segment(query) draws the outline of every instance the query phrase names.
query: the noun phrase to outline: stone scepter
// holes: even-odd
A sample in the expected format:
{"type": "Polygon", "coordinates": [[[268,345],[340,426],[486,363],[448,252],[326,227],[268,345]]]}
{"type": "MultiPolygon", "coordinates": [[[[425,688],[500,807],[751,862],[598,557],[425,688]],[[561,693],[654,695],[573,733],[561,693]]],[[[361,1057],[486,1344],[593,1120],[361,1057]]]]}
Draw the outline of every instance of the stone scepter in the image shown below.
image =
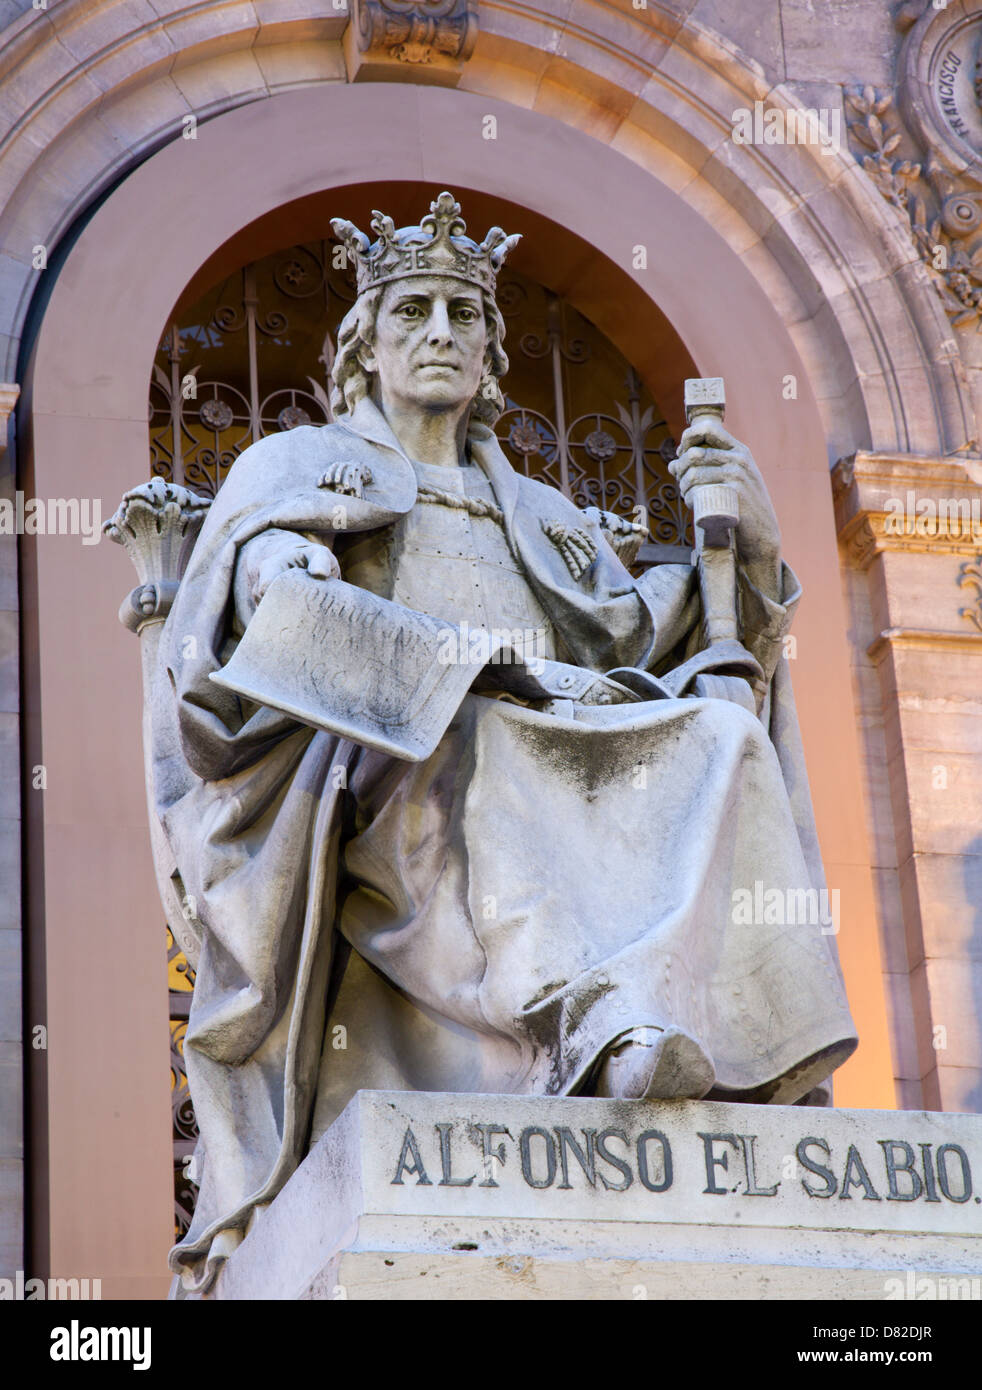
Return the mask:
{"type": "MultiPolygon", "coordinates": [[[[738,640],[736,568],[732,537],[739,518],[739,503],[737,489],[728,484],[704,484],[693,489],[691,498],[695,536],[695,559],[698,569],[707,644],[713,645],[726,640],[738,640]]],[[[722,421],[725,413],[725,391],[723,378],[687,378],[684,385],[686,423],[691,426],[703,416],[722,421]]]]}

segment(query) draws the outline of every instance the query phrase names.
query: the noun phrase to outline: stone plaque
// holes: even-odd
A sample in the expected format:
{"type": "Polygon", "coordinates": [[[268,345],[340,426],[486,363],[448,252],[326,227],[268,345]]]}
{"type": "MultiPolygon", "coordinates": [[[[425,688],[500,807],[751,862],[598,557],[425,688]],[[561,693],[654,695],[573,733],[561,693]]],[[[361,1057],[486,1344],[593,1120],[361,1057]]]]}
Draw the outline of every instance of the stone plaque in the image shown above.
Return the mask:
{"type": "Polygon", "coordinates": [[[908,1275],[966,1279],[982,1275],[982,1117],[939,1113],[839,1110],[803,1107],[362,1091],[335,1122],[230,1260],[218,1284],[217,1297],[449,1297],[632,1297],[639,1286],[658,1296],[752,1296],[755,1289],[773,1297],[904,1297],[908,1275]]]}
{"type": "Polygon", "coordinates": [[[900,95],[907,119],[927,148],[940,154],[952,169],[973,165],[977,174],[982,145],[982,13],[965,13],[960,5],[928,5],[905,41],[901,66],[900,95]]]}
{"type": "Polygon", "coordinates": [[[982,111],[979,104],[979,52],[982,41],[982,28],[976,15],[972,23],[963,22],[949,33],[931,56],[930,73],[931,96],[937,116],[954,136],[967,142],[977,151],[982,150],[982,111]]]}

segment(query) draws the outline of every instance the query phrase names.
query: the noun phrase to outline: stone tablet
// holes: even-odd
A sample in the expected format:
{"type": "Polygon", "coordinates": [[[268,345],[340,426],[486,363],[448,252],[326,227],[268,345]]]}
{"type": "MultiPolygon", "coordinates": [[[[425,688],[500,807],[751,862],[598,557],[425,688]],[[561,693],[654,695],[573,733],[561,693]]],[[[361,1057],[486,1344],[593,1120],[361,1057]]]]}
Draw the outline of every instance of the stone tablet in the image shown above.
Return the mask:
{"type": "Polygon", "coordinates": [[[628,1102],[587,1098],[474,1095],[361,1091],[317,1143],[271,1207],[260,1216],[219,1277],[215,1298],[529,1299],[748,1298],[762,1299],[979,1299],[982,1285],[982,1116],[695,1102],[628,1102]]]}
{"type": "Polygon", "coordinates": [[[467,643],[459,644],[456,626],[407,609],[339,579],[320,580],[293,569],[272,581],[231,660],[210,679],[260,704],[283,711],[301,721],[402,759],[422,762],[434,751],[479,670],[500,644],[493,638],[476,663],[469,659],[467,643]]]}

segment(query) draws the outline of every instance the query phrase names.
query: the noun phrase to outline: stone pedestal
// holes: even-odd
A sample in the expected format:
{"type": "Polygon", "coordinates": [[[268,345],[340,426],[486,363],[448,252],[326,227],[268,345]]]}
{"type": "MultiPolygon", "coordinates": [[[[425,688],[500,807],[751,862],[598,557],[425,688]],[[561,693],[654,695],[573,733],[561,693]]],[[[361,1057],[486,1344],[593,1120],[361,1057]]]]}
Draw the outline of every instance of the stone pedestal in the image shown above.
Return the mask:
{"type": "Polygon", "coordinates": [[[428,1299],[953,1298],[982,1296],[982,1116],[734,1105],[699,1102],[643,1102],[361,1091],[327,1132],[225,1266],[211,1296],[220,1299],[428,1299]]]}

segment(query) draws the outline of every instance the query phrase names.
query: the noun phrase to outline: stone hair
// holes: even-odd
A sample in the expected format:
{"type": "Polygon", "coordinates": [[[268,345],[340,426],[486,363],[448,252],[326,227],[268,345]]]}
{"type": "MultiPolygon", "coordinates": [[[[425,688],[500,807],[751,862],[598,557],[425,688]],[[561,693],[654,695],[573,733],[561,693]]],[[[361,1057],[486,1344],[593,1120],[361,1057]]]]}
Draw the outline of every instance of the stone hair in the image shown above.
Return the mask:
{"type": "MultiPolygon", "coordinates": [[[[373,345],[378,309],[385,286],[378,286],[360,295],[341,323],[338,332],[337,351],[331,374],[331,403],[334,416],[353,413],[359,400],[371,394],[374,374],[366,371],[359,358],[360,347],[373,345]]],[[[471,406],[471,418],[492,427],[506,406],[498,382],[508,370],[508,359],[503,348],[505,324],[492,296],[482,290],[482,300],[488,336],[481,381],[471,406]]]]}

